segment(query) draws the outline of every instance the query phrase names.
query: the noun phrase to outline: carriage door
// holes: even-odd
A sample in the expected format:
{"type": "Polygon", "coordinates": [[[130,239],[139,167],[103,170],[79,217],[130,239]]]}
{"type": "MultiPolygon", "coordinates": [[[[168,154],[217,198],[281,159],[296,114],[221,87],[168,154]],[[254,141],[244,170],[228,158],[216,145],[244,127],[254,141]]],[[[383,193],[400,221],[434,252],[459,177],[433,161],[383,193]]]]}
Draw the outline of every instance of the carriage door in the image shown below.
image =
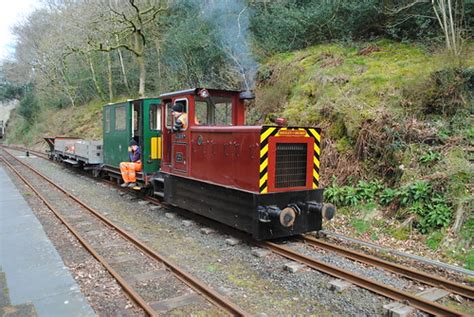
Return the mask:
{"type": "Polygon", "coordinates": [[[166,152],[171,153],[168,155],[170,171],[175,173],[186,174],[188,170],[188,164],[189,166],[188,157],[188,129],[178,132],[172,132],[172,128],[176,120],[173,116],[171,111],[173,104],[178,103],[184,104],[183,105],[186,113],[188,113],[188,102],[187,98],[178,98],[172,102],[166,101],[166,132],[167,141],[168,147],[166,152]]]}
{"type": "Polygon", "coordinates": [[[162,138],[161,115],[162,108],[160,99],[144,99],[143,112],[142,116],[143,120],[143,164],[143,171],[146,173],[152,173],[159,170],[162,158],[162,138]]]}
{"type": "Polygon", "coordinates": [[[130,103],[123,103],[119,104],[104,106],[104,126],[103,124],[104,132],[104,164],[115,167],[119,167],[120,162],[127,161],[129,160],[128,155],[128,145],[132,134],[131,107],[130,103]]]}

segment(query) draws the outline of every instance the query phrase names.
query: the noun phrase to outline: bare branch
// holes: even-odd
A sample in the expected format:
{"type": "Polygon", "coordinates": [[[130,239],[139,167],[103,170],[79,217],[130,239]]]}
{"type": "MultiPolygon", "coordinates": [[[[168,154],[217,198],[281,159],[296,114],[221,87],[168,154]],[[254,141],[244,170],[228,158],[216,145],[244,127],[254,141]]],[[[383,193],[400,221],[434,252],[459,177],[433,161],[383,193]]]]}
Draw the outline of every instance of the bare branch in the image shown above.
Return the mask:
{"type": "Polygon", "coordinates": [[[423,3],[429,3],[429,0],[415,0],[411,2],[404,6],[395,8],[396,9],[388,9],[388,13],[394,15],[395,15],[412,7],[413,7],[418,4],[423,3]]]}

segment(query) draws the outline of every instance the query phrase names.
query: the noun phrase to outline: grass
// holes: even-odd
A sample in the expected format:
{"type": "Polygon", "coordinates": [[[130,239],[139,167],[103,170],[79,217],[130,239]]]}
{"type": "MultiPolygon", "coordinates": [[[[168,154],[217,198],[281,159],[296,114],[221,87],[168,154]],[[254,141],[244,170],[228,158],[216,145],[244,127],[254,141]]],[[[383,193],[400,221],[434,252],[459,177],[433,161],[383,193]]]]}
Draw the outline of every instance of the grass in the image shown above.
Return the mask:
{"type": "Polygon", "coordinates": [[[368,232],[371,228],[371,223],[362,219],[356,219],[352,221],[351,224],[355,229],[358,234],[361,235],[368,232]]]}
{"type": "Polygon", "coordinates": [[[409,239],[410,235],[409,229],[405,228],[395,228],[391,230],[390,231],[391,235],[395,238],[402,241],[405,241],[409,239]]]}
{"type": "Polygon", "coordinates": [[[206,268],[207,271],[210,272],[216,272],[218,270],[217,266],[213,264],[209,264],[206,268]]]}
{"type": "MultiPolygon", "coordinates": [[[[279,89],[274,89],[274,82],[262,89],[263,95],[257,101],[259,106],[275,103],[275,99],[267,101],[267,98],[277,97],[284,105],[283,109],[274,109],[289,120],[289,124],[302,125],[327,120],[318,113],[325,107],[332,106],[344,119],[349,137],[353,137],[362,121],[373,116],[374,110],[383,108],[399,115],[398,106],[403,97],[402,92],[404,88],[428,79],[433,72],[454,63],[442,54],[427,53],[425,47],[421,45],[397,43],[385,40],[381,40],[370,44],[379,50],[367,55],[359,55],[359,50],[367,44],[355,44],[351,46],[345,46],[337,44],[318,45],[301,51],[277,55],[269,59],[266,66],[273,70],[272,77],[277,78],[279,89]],[[285,90],[289,89],[288,93],[284,94],[281,85],[284,81],[285,90]],[[267,90],[274,93],[264,94],[267,90]]],[[[468,51],[467,61],[473,58],[474,53],[468,51]]]]}
{"type": "Polygon", "coordinates": [[[428,237],[426,243],[431,250],[436,251],[439,247],[441,242],[444,237],[445,233],[439,230],[431,233],[428,237]]]}
{"type": "Polygon", "coordinates": [[[472,270],[474,270],[474,249],[471,249],[467,254],[464,259],[465,263],[464,267],[467,269],[472,270]]]}

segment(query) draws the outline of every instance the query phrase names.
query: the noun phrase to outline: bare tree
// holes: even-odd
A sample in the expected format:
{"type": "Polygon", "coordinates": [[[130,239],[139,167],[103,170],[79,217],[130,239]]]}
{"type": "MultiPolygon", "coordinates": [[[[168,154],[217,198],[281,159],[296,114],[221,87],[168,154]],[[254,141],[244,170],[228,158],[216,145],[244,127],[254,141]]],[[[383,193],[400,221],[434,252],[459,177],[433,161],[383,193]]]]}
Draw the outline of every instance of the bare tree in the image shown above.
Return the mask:
{"type": "MultiPolygon", "coordinates": [[[[464,4],[464,0],[431,0],[431,4],[435,17],[439,24],[444,36],[447,50],[451,52],[455,55],[459,55],[461,51],[462,37],[464,31],[464,13],[465,9],[464,4]]],[[[411,0],[402,5],[394,5],[393,1],[386,1],[390,3],[384,3],[384,7],[389,7],[388,12],[394,15],[411,8],[418,4],[427,3],[429,0],[411,0]]],[[[406,19],[414,17],[410,15],[406,19]]]]}
{"type": "Polygon", "coordinates": [[[168,1],[149,1],[125,0],[128,6],[124,7],[122,1],[109,2],[109,8],[114,15],[111,17],[106,17],[110,22],[113,29],[112,32],[117,42],[114,46],[108,42],[100,43],[99,50],[108,52],[122,48],[127,50],[134,54],[139,70],[139,83],[138,96],[145,96],[145,82],[146,78],[145,57],[145,48],[147,44],[147,38],[145,30],[146,26],[155,20],[158,15],[168,9],[168,1]]]}
{"type": "Polygon", "coordinates": [[[464,19],[464,1],[460,0],[432,0],[433,9],[440,26],[444,34],[447,49],[457,55],[459,55],[461,50],[461,43],[464,19]]]}
{"type": "Polygon", "coordinates": [[[64,51],[64,42],[65,38],[60,30],[64,30],[64,26],[58,16],[44,9],[35,12],[27,19],[26,23],[19,25],[14,28],[14,32],[18,39],[15,54],[16,63],[25,84],[34,82],[36,87],[41,91],[48,92],[54,92],[58,95],[62,95],[69,99],[70,104],[75,106],[76,88],[69,79],[68,74],[68,64],[67,59],[69,54],[64,51]]]}

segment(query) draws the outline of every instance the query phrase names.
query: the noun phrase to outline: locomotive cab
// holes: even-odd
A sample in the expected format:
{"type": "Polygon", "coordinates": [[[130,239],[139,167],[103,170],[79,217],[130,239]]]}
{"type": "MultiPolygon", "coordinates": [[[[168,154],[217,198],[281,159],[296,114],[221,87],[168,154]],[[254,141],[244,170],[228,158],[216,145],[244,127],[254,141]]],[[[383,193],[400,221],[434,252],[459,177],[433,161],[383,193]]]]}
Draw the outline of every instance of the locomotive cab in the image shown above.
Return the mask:
{"type": "Polygon", "coordinates": [[[163,105],[164,110],[163,139],[163,158],[161,171],[167,173],[190,177],[196,177],[191,157],[198,147],[202,146],[203,139],[196,140],[191,139],[200,129],[208,130],[213,127],[230,127],[244,124],[245,112],[245,108],[243,102],[239,99],[237,91],[209,90],[197,88],[160,95],[163,105]],[[183,108],[187,118],[187,127],[178,131],[172,131],[176,120],[173,116],[172,107],[179,103],[183,108]]]}
{"type": "Polygon", "coordinates": [[[141,183],[147,185],[151,176],[160,169],[161,160],[162,110],[161,100],[157,98],[144,98],[140,99],[130,100],[122,103],[110,104],[103,107],[103,117],[104,165],[103,169],[113,176],[120,180],[120,176],[119,163],[129,161],[128,152],[128,146],[131,139],[135,140],[141,148],[142,156],[142,171],[137,174],[137,180],[141,183]]]}
{"type": "Polygon", "coordinates": [[[163,155],[161,172],[164,182],[164,199],[169,203],[186,209],[250,233],[255,239],[268,239],[296,235],[304,232],[321,230],[323,218],[331,219],[334,212],[334,206],[323,204],[323,190],[319,186],[320,128],[261,126],[245,126],[245,107],[241,92],[195,88],[161,95],[164,110],[163,125],[163,155]],[[173,131],[174,118],[172,114],[173,106],[179,103],[186,113],[188,123],[185,129],[173,131]]]}

